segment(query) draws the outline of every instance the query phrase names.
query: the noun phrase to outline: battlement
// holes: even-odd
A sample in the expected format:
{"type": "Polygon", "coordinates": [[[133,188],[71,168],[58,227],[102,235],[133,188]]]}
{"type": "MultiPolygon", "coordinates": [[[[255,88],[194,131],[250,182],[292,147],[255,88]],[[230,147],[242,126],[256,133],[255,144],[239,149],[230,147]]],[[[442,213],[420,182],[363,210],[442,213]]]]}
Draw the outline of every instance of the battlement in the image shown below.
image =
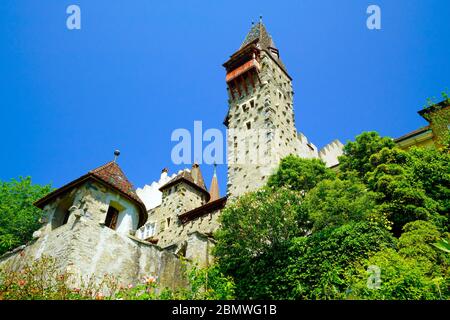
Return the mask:
{"type": "Polygon", "coordinates": [[[339,164],[338,157],[342,155],[343,155],[343,149],[344,145],[338,140],[336,139],[322,148],[319,152],[319,155],[320,159],[324,161],[327,167],[331,167],[335,166],[339,164]]]}

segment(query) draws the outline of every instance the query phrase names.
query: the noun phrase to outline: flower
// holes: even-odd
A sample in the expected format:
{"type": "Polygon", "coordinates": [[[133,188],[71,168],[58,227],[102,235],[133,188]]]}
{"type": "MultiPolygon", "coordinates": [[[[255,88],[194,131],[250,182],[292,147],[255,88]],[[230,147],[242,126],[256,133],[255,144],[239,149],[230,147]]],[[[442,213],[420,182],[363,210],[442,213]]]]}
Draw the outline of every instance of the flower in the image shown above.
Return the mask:
{"type": "Polygon", "coordinates": [[[103,300],[104,296],[102,293],[98,293],[96,297],[96,300],[103,300]]]}
{"type": "Polygon", "coordinates": [[[19,280],[18,282],[19,286],[24,286],[26,283],[26,281],[24,280],[19,280]]]}
{"type": "Polygon", "coordinates": [[[148,276],[150,277],[144,277],[144,283],[148,285],[152,284],[156,282],[156,277],[152,276],[148,276]]]}
{"type": "Polygon", "coordinates": [[[133,288],[133,286],[134,285],[130,284],[128,286],[129,289],[133,288]]]}

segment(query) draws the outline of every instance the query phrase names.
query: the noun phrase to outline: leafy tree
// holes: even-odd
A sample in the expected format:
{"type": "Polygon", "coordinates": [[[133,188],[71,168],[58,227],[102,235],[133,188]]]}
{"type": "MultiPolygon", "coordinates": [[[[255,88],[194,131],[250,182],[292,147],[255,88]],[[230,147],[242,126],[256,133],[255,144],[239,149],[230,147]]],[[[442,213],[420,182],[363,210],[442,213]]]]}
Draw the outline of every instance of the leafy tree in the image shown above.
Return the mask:
{"type": "Polygon", "coordinates": [[[443,228],[448,224],[450,185],[450,173],[448,169],[448,165],[450,158],[449,154],[433,149],[420,149],[416,148],[406,151],[396,148],[390,149],[384,148],[369,159],[374,170],[366,174],[366,178],[369,188],[380,194],[379,203],[379,211],[384,213],[393,223],[393,230],[396,235],[400,235],[403,226],[409,222],[416,220],[432,220],[443,228]]]}
{"type": "Polygon", "coordinates": [[[446,299],[450,298],[449,286],[448,286],[450,259],[445,253],[435,249],[432,245],[440,236],[439,230],[432,223],[425,221],[415,221],[405,225],[404,232],[398,242],[397,250],[393,248],[386,248],[370,256],[365,263],[358,267],[358,272],[347,281],[351,284],[351,291],[348,298],[367,299],[405,300],[420,299],[446,299]],[[380,268],[380,285],[378,289],[367,287],[368,274],[366,268],[371,265],[380,268]]]}
{"type": "Polygon", "coordinates": [[[32,233],[40,227],[39,219],[41,216],[41,210],[33,206],[33,202],[42,197],[46,194],[51,191],[50,185],[44,186],[33,184],[30,177],[24,178],[20,177],[18,181],[14,179],[8,182],[4,182],[0,181],[0,255],[32,239],[32,233]]]}
{"type": "Polygon", "coordinates": [[[284,188],[276,189],[266,188],[244,195],[226,207],[222,213],[221,218],[222,227],[216,234],[217,243],[214,252],[223,273],[234,278],[236,285],[236,297],[241,298],[276,298],[278,290],[282,290],[281,279],[277,278],[279,268],[283,270],[286,259],[285,253],[291,239],[296,236],[306,233],[309,228],[308,218],[301,213],[299,209],[301,197],[300,193],[284,188]]]}
{"type": "Polygon", "coordinates": [[[317,159],[305,159],[292,155],[288,156],[282,160],[276,173],[268,178],[268,186],[277,188],[284,187],[299,191],[306,192],[313,188],[317,183],[324,179],[331,179],[336,175],[332,170],[328,169],[322,161],[317,159]]]}
{"type": "Polygon", "coordinates": [[[394,141],[390,138],[384,137],[380,137],[377,132],[363,132],[361,135],[357,136],[355,142],[348,142],[344,147],[344,155],[339,158],[340,165],[339,166],[339,170],[344,173],[351,171],[355,171],[361,179],[364,179],[366,173],[372,170],[373,168],[369,160],[372,155],[380,151],[384,148],[392,149],[395,145],[394,141]]]}
{"type": "Polygon", "coordinates": [[[334,180],[324,180],[318,183],[305,197],[301,205],[301,210],[304,211],[304,215],[310,217],[313,224],[312,232],[316,232],[328,227],[338,227],[353,221],[360,221],[368,219],[369,215],[375,211],[377,195],[373,192],[368,191],[366,186],[356,179],[346,180],[336,179],[334,180]]]}
{"type": "Polygon", "coordinates": [[[376,223],[366,222],[352,222],[336,228],[329,228],[313,234],[308,237],[303,237],[295,239],[289,253],[289,264],[287,276],[293,288],[291,292],[291,298],[298,299],[341,299],[345,297],[348,286],[346,279],[349,274],[353,274],[357,271],[353,264],[386,247],[394,247],[395,240],[385,228],[376,223]]]}

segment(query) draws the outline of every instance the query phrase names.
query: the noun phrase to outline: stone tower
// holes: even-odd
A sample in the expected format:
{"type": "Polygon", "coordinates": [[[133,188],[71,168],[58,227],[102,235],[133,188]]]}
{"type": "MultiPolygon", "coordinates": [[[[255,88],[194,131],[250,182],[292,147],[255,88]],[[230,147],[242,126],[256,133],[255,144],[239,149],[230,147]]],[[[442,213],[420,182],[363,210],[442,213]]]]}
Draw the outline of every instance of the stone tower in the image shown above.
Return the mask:
{"type": "MultiPolygon", "coordinates": [[[[224,65],[227,73],[226,78],[229,108],[224,123],[228,129],[227,137],[228,173],[227,192],[229,196],[234,197],[256,189],[264,185],[279,163],[280,159],[290,154],[300,154],[300,144],[294,121],[292,80],[280,57],[279,51],[261,21],[252,25],[251,29],[241,46],[224,65]]],[[[318,153],[315,147],[311,146],[311,157],[318,153]]]]}

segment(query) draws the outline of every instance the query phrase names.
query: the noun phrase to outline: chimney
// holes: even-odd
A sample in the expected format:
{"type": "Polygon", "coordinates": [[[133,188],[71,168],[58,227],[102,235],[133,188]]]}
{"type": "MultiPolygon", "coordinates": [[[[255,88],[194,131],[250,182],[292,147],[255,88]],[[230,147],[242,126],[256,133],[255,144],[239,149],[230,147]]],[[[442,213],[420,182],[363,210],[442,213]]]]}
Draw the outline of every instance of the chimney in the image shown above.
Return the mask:
{"type": "Polygon", "coordinates": [[[195,183],[198,184],[199,178],[199,166],[197,162],[196,162],[192,165],[191,174],[191,175],[195,183]]]}
{"type": "Polygon", "coordinates": [[[168,168],[164,168],[161,173],[160,180],[161,181],[165,180],[167,178],[168,172],[168,168]]]}

